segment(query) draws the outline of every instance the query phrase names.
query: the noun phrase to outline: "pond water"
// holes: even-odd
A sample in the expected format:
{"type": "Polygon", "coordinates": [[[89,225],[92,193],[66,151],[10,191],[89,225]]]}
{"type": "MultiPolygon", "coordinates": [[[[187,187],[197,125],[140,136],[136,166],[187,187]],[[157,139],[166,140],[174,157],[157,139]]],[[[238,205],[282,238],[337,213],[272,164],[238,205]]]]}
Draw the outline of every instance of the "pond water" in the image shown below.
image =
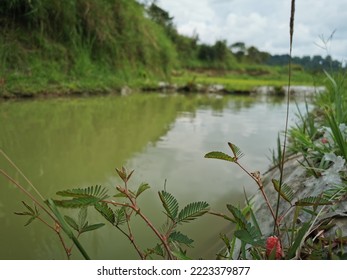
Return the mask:
{"type": "MultiPolygon", "coordinates": [[[[265,172],[270,165],[271,149],[275,148],[278,133],[284,126],[286,105],[283,98],[236,96],[197,95],[133,94],[125,97],[120,96],[52,99],[0,102],[0,147],[30,180],[45,198],[58,198],[55,193],[60,190],[100,185],[111,189],[121,183],[115,171],[116,167],[126,166],[127,170],[136,169],[129,184],[135,188],[142,182],[146,182],[151,186],[138,201],[142,210],[158,228],[166,221],[158,194],[164,187],[178,199],[181,208],[191,201],[207,201],[215,211],[227,213],[226,204],[244,204],[244,189],[249,196],[256,192],[256,187],[251,179],[233,164],[203,158],[207,152],[218,150],[229,153],[227,142],[232,142],[239,146],[245,155],[241,162],[251,171],[265,172]]],[[[49,229],[37,220],[25,227],[27,218],[13,214],[24,210],[21,200],[33,205],[22,193],[3,177],[0,177],[0,259],[65,259],[58,237],[49,229]]],[[[93,259],[134,259],[138,257],[128,240],[105,221],[92,209],[88,209],[91,222],[105,222],[107,226],[81,236],[81,242],[93,259]]],[[[219,233],[230,233],[231,224],[217,217],[206,215],[189,224],[182,225],[179,230],[195,240],[193,249],[188,248],[188,255],[194,258],[214,259],[220,245],[219,233]]],[[[146,248],[157,244],[153,234],[143,222],[136,217],[133,227],[134,234],[140,245],[146,248]]],[[[34,194],[27,182],[1,156],[0,167],[34,194]]],[[[292,103],[290,121],[294,122],[296,109],[292,103]]],[[[81,259],[79,252],[75,249],[71,258],[81,259]]],[[[300,107],[304,106],[304,102],[297,102],[300,107]]]]}

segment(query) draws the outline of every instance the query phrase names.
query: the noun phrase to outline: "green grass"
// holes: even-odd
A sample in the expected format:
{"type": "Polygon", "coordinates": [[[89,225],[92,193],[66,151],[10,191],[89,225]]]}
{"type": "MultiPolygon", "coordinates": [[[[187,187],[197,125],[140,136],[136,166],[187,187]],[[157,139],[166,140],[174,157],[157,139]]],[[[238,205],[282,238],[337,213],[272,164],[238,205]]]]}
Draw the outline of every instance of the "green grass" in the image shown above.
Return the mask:
{"type": "Polygon", "coordinates": [[[118,89],[125,85],[132,86],[140,84],[152,83],[152,79],[166,79],[170,74],[171,70],[177,63],[177,56],[175,48],[163,29],[144,15],[144,8],[134,0],[91,0],[81,1],[59,0],[25,1],[5,0],[0,3],[0,23],[3,27],[0,31],[0,96],[28,96],[47,93],[52,94],[57,93],[113,91],[118,89]]]}
{"type": "MultiPolygon", "coordinates": [[[[173,82],[182,85],[194,82],[194,83],[203,85],[214,84],[219,84],[224,85],[227,90],[238,90],[247,91],[252,89],[257,86],[273,86],[278,87],[287,85],[288,81],[288,75],[286,67],[275,67],[256,65],[255,66],[249,65],[244,65],[238,69],[227,71],[206,70],[196,71],[188,70],[177,73],[173,78],[173,82]]],[[[292,85],[316,85],[317,84],[318,77],[305,72],[300,69],[293,72],[292,81],[292,85]]]]}
{"type": "MultiPolygon", "coordinates": [[[[199,60],[197,56],[198,47],[193,39],[175,34],[175,43],[167,34],[164,27],[159,25],[144,15],[144,8],[134,0],[87,0],[83,1],[71,0],[53,0],[31,1],[3,0],[0,4],[0,23],[3,27],[0,31],[0,97],[17,97],[41,95],[62,95],[119,91],[124,86],[140,89],[141,88],[155,87],[159,81],[168,81],[182,86],[193,83],[207,84],[222,84],[229,90],[247,91],[256,86],[266,85],[279,87],[287,84],[288,70],[284,67],[273,67],[262,65],[253,65],[237,62],[230,52],[224,58],[213,61],[199,60]]],[[[301,67],[295,66],[293,74],[293,84],[313,85],[314,81],[310,74],[304,72],[301,67]]],[[[211,52],[216,47],[208,47],[211,52]]]]}

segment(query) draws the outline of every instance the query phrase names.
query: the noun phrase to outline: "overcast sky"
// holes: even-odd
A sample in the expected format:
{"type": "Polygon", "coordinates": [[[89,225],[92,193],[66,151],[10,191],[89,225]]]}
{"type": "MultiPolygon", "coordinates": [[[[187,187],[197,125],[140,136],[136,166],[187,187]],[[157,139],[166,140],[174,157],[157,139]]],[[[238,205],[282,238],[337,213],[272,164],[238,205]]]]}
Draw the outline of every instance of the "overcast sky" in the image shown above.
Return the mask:
{"type": "MultiPolygon", "coordinates": [[[[213,43],[217,40],[226,39],[229,45],[239,41],[245,42],[247,46],[254,46],[261,50],[276,54],[284,54],[289,52],[289,29],[290,7],[291,0],[158,0],[157,4],[172,15],[179,33],[190,36],[197,32],[200,42],[213,43]]],[[[296,0],[296,9],[293,54],[298,56],[319,54],[323,56],[329,54],[341,61],[347,61],[347,0],[296,0]],[[328,52],[316,45],[324,46],[322,39],[327,40],[335,30],[333,38],[327,46],[328,52]]]]}

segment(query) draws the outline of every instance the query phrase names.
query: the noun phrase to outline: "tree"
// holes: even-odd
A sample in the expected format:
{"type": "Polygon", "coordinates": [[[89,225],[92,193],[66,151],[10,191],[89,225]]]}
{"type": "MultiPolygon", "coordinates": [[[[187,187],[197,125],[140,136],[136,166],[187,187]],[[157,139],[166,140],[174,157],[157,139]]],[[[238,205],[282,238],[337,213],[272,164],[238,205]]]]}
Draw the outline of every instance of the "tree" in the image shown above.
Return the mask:
{"type": "Polygon", "coordinates": [[[245,55],[246,55],[247,51],[245,43],[241,42],[236,42],[230,46],[230,48],[232,52],[236,57],[238,61],[241,61],[245,55]]]}

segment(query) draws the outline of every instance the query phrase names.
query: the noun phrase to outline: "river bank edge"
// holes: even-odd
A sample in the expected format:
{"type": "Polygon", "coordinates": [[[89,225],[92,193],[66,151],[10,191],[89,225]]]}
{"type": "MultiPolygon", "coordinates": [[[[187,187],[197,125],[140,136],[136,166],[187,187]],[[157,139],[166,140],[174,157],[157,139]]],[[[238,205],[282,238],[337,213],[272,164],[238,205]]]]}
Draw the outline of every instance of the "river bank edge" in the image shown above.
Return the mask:
{"type": "MultiPolygon", "coordinates": [[[[165,82],[159,82],[158,84],[149,86],[135,87],[124,86],[119,88],[110,89],[78,90],[70,90],[48,91],[35,93],[28,91],[19,91],[11,92],[0,89],[0,100],[25,99],[47,98],[64,97],[80,97],[97,96],[118,95],[125,96],[135,92],[146,93],[155,93],[153,92],[172,94],[176,93],[183,94],[192,94],[196,93],[201,94],[239,95],[260,95],[283,96],[287,95],[288,89],[286,85],[278,86],[265,85],[250,87],[246,89],[229,89],[225,86],[221,84],[201,84],[189,83],[182,85],[173,84],[165,82]]],[[[306,96],[311,96],[317,93],[321,93],[326,90],[324,86],[295,85],[290,87],[289,91],[291,95],[306,96]]]]}

